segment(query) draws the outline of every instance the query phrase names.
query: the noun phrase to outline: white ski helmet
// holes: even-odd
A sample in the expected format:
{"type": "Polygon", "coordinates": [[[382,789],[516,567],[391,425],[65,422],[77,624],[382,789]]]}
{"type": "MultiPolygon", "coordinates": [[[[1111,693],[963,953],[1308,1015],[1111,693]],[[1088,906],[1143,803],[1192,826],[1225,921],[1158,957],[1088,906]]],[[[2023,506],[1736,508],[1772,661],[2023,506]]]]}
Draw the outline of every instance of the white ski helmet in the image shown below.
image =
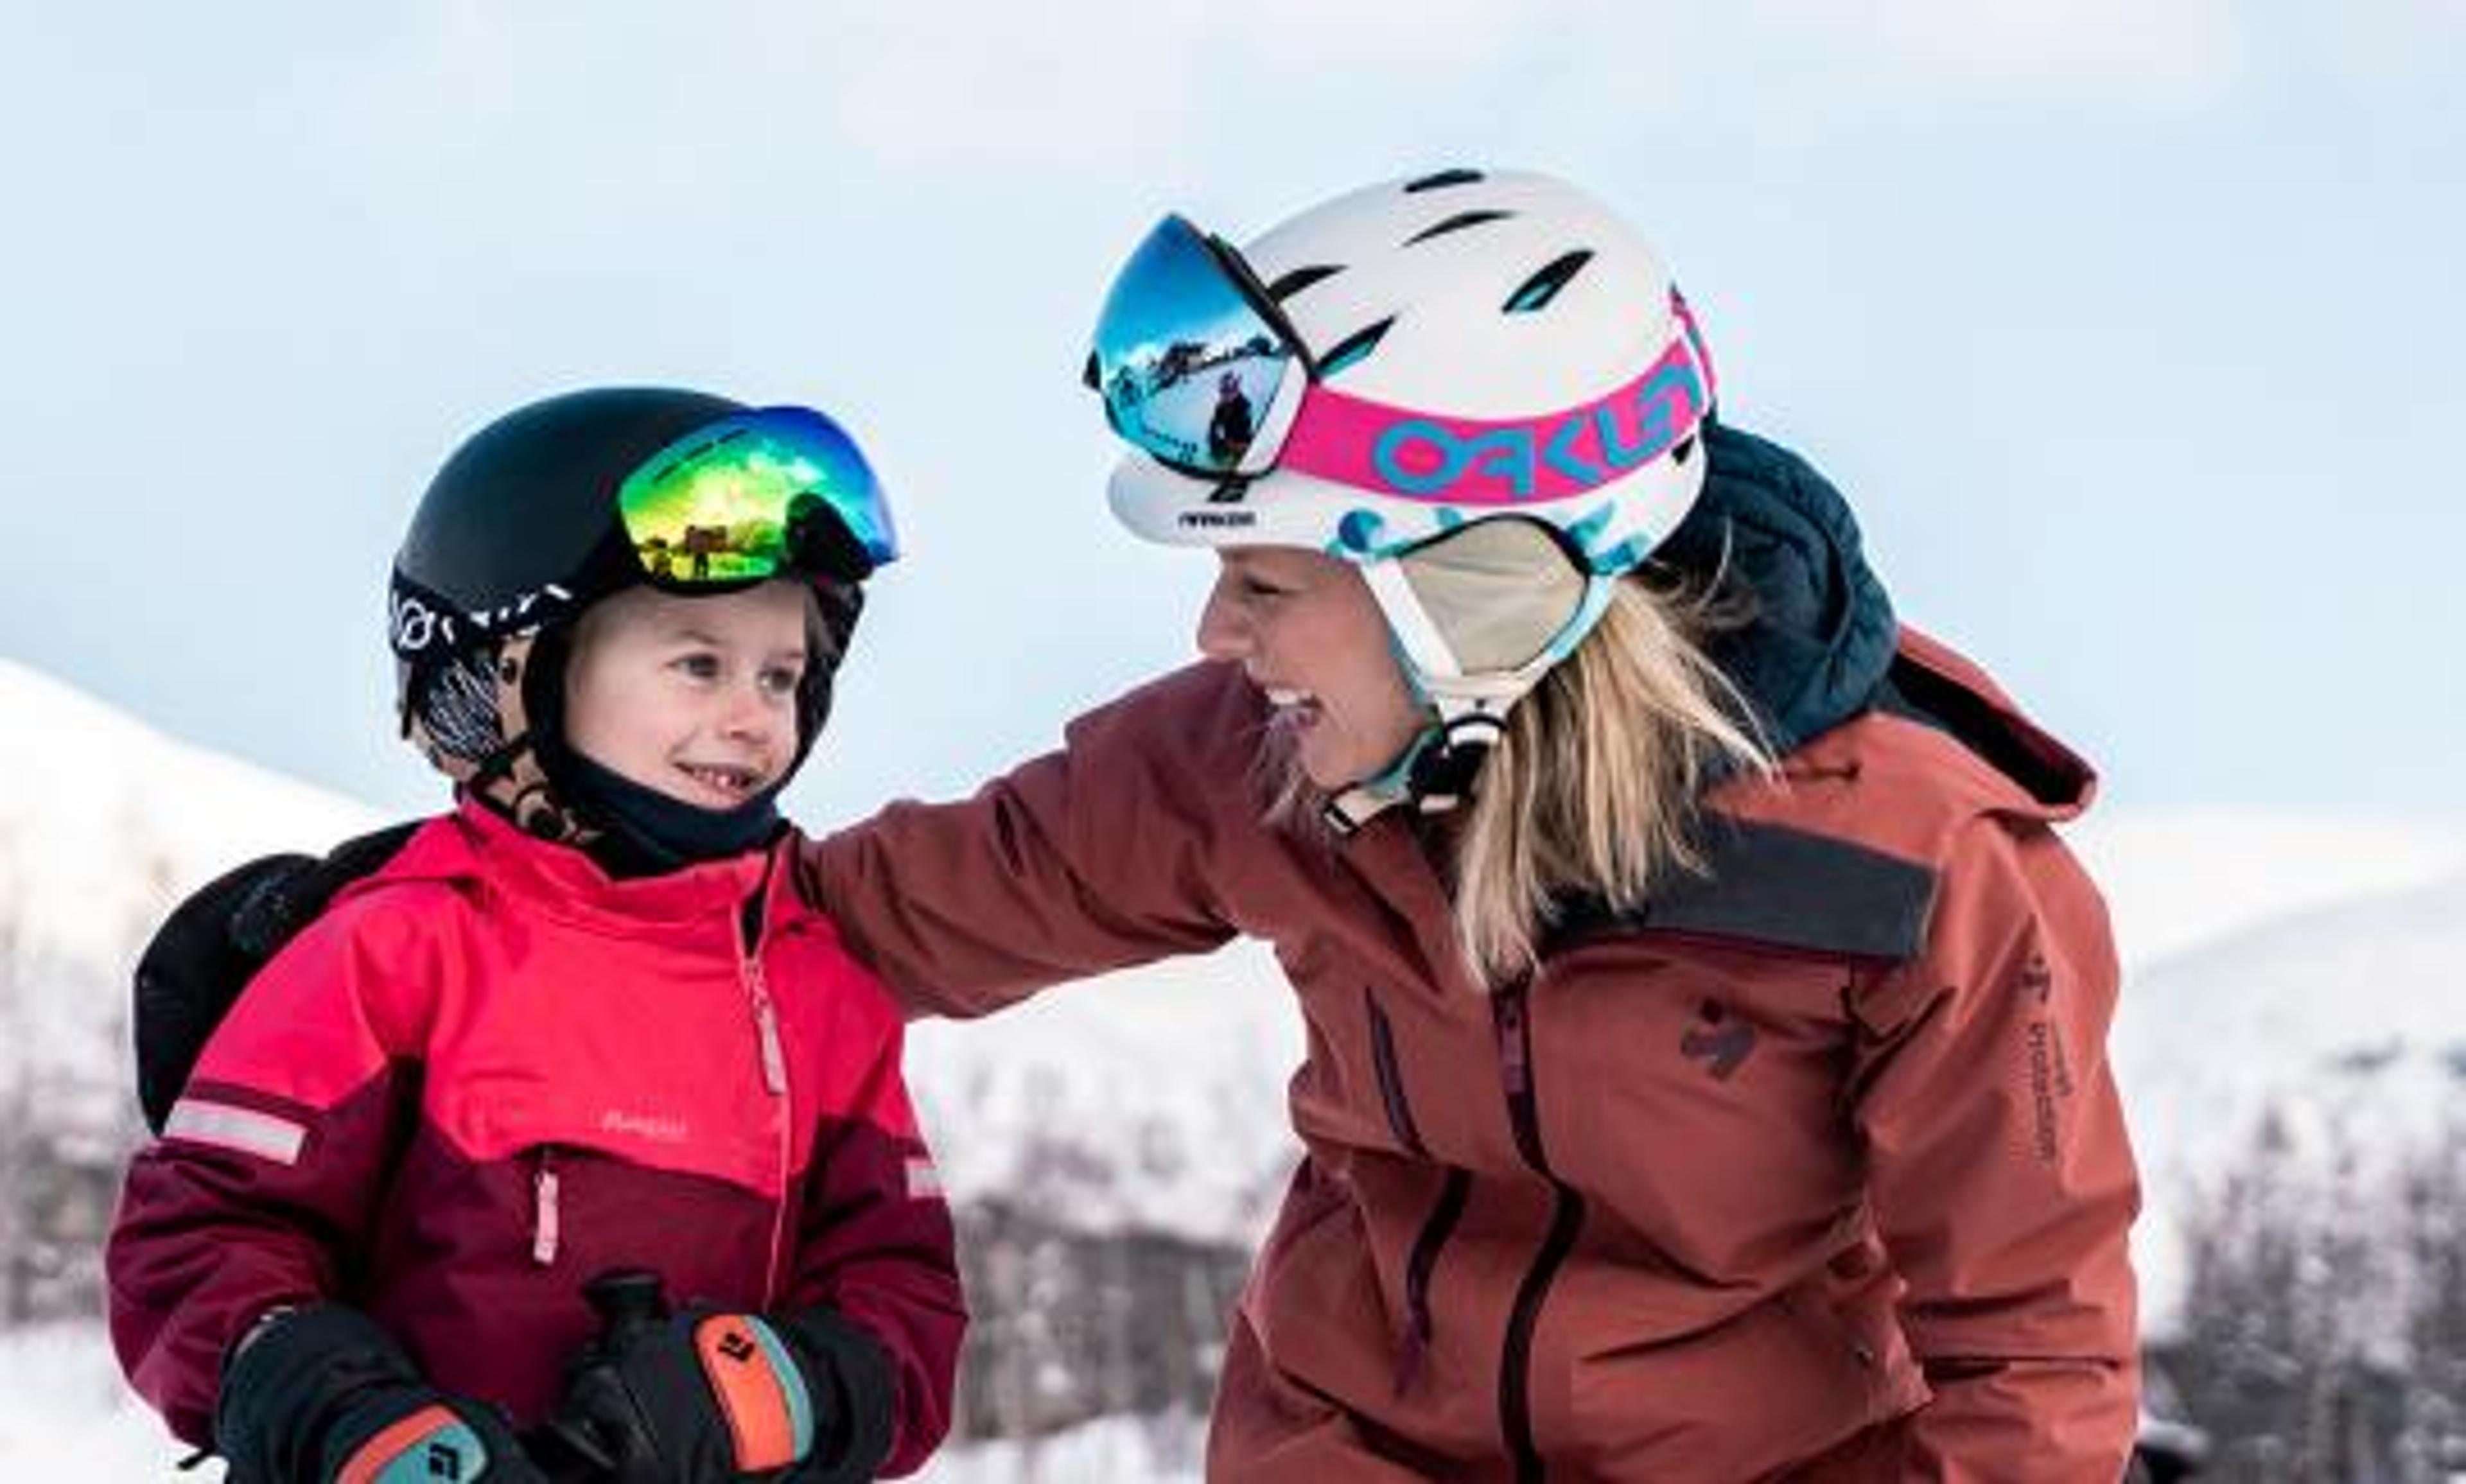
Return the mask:
{"type": "Polygon", "coordinates": [[[1407,796],[1425,808],[1446,807],[1461,795],[1510,708],[1599,621],[1616,581],[1679,526],[1704,483],[1699,432],[1714,404],[1714,373],[1690,312],[1654,252],[1595,199],[1547,175],[1455,169],[1351,191],[1298,214],[1240,250],[1170,215],[1132,254],[1101,311],[1087,374],[1115,431],[1132,445],[1109,482],[1111,509],[1138,536],[1177,546],[1299,546],[1359,564],[1413,678],[1437,714],[1424,742],[1369,787],[1368,811],[1407,796]]]}
{"type": "Polygon", "coordinates": [[[1680,522],[1703,483],[1695,431],[1713,403],[1713,371],[1686,307],[1654,252],[1594,198],[1556,179],[1532,173],[1452,170],[1352,191],[1295,215],[1237,253],[1170,217],[1124,268],[1099,326],[1095,370],[1116,428],[1134,444],[1110,480],[1110,506],[1134,534],[1174,545],[1296,545],[1364,562],[1393,555],[1471,521],[1514,515],[1551,528],[1591,573],[1632,568],[1680,522]],[[1203,457],[1203,437],[1175,437],[1176,371],[1187,376],[1197,404],[1229,373],[1254,392],[1256,434],[1232,461],[1203,457]],[[1167,238],[1185,236],[1224,265],[1235,288],[1264,298],[1254,326],[1208,300],[1167,238]],[[1184,317],[1154,359],[1157,326],[1184,317]]]}

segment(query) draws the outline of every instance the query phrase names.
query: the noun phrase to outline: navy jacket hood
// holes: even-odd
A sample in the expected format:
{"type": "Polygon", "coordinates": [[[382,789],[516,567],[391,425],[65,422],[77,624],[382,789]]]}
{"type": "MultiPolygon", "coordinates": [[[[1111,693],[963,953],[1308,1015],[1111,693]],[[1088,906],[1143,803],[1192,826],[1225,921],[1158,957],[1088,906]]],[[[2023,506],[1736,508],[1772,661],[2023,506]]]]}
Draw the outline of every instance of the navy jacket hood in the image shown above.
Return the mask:
{"type": "Polygon", "coordinates": [[[1705,429],[1706,483],[1694,506],[1651,559],[1662,567],[1743,587],[1753,596],[1753,617],[1744,626],[1716,634],[1705,644],[1708,654],[1755,708],[1757,720],[1776,753],[1786,752],[1870,706],[1893,663],[1899,629],[1882,582],[1864,561],[1855,518],[1835,487],[1802,458],[1778,444],[1723,424],[1711,422],[1705,429]]]}

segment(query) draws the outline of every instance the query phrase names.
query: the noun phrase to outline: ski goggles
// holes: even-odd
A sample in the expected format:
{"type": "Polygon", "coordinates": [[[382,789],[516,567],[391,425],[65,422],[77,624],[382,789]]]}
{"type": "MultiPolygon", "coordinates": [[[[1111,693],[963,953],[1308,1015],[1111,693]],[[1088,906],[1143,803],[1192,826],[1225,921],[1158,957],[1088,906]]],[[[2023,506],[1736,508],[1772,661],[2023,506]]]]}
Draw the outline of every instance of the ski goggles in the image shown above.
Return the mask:
{"type": "Polygon", "coordinates": [[[1315,374],[1311,360],[1288,320],[1237,251],[1173,214],[1149,233],[1117,276],[1100,313],[1093,347],[1084,378],[1101,398],[1114,433],[1175,469],[1216,481],[1263,467],[1273,459],[1249,457],[1260,439],[1260,426],[1291,377],[1315,374]]]}
{"type": "Polygon", "coordinates": [[[788,573],[818,572],[858,581],[897,556],[897,541],[885,493],[854,441],[833,420],[808,408],[773,407],[735,415],[698,429],[646,460],[620,486],[616,499],[620,522],[642,573],[654,585],[681,591],[739,586],[788,573]]]}
{"type": "Polygon", "coordinates": [[[1324,381],[1375,345],[1377,329],[1349,336],[1315,360],[1258,276],[1230,245],[1170,214],[1140,243],[1117,277],[1103,304],[1084,379],[1102,396],[1109,422],[1119,437],[1179,473],[1222,484],[1282,468],[1379,495],[1434,505],[1493,508],[1580,496],[1662,457],[1694,434],[1713,402],[1713,372],[1686,302],[1672,289],[1669,305],[1676,330],[1642,371],[1598,397],[1527,417],[1468,418],[1423,413],[1344,393],[1324,381]]]}

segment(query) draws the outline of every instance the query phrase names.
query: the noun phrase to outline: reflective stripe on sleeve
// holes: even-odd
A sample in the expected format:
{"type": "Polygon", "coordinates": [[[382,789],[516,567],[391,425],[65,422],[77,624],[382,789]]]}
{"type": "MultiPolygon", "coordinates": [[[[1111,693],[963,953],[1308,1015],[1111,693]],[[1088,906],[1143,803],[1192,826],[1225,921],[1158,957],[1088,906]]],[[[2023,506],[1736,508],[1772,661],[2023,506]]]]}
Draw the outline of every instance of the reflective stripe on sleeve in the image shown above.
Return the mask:
{"type": "Polygon", "coordinates": [[[164,1136],[252,1155],[287,1166],[297,1164],[307,1132],[303,1124],[261,1112],[189,1096],[176,1103],[164,1127],[164,1136]]]}

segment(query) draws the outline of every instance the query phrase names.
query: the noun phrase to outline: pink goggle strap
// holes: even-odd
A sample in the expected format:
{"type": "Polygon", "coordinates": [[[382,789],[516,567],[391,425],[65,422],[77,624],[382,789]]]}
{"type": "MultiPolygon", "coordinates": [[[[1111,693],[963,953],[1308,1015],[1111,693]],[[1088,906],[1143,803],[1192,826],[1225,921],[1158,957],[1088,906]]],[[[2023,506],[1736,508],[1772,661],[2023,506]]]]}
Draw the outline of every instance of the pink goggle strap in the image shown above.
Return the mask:
{"type": "Polygon", "coordinates": [[[1682,302],[1677,310],[1682,331],[1646,371],[1600,398],[1536,416],[1502,419],[1471,419],[1424,414],[1347,394],[1318,383],[1309,387],[1275,465],[1378,494],[1435,504],[1497,508],[1584,494],[1658,458],[1694,433],[1711,402],[1711,372],[1682,302]]]}

